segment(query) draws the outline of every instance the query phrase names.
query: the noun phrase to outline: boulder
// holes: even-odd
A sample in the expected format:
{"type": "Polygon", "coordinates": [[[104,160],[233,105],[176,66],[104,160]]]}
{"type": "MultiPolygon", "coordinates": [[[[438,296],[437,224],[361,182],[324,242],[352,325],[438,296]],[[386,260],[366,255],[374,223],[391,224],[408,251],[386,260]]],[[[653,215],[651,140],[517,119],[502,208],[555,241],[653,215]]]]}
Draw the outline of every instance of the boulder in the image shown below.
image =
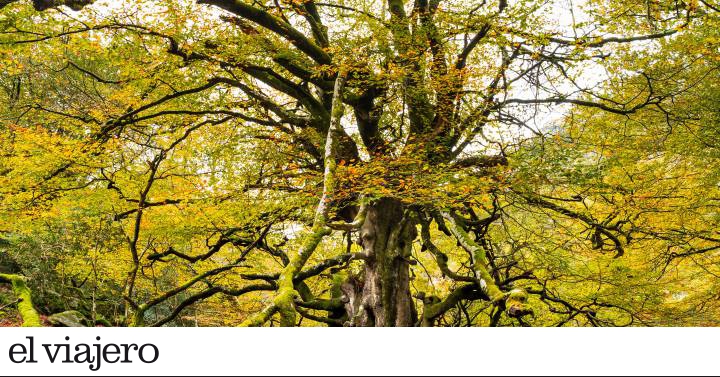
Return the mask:
{"type": "Polygon", "coordinates": [[[58,314],[54,314],[48,317],[48,321],[55,327],[85,327],[85,323],[87,323],[86,317],[81,313],[77,311],[66,311],[58,314]]]}

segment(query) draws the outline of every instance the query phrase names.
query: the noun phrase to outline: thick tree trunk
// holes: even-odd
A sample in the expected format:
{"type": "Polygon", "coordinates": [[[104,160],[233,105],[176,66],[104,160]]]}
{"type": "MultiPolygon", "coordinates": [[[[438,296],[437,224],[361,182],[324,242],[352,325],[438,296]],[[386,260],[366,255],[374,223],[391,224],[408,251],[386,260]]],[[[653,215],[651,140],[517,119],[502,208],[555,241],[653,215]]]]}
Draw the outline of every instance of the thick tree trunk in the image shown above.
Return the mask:
{"type": "Polygon", "coordinates": [[[367,257],[363,276],[351,279],[343,285],[343,292],[349,300],[346,306],[349,320],[351,326],[375,327],[388,326],[415,326],[417,319],[417,314],[410,291],[410,271],[412,242],[417,236],[414,220],[406,217],[403,204],[395,199],[384,198],[376,201],[369,207],[366,219],[359,233],[359,241],[367,257]]]}

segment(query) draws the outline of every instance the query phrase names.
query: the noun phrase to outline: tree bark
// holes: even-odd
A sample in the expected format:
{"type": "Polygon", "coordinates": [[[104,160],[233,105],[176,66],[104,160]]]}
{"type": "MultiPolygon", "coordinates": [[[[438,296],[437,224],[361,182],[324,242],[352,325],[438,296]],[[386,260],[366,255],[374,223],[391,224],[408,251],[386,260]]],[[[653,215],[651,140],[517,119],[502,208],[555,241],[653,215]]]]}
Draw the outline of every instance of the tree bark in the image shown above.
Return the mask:
{"type": "Polygon", "coordinates": [[[18,299],[17,308],[23,320],[23,327],[41,327],[41,321],[38,313],[34,307],[32,301],[32,295],[30,290],[27,286],[25,277],[18,275],[0,274],[0,283],[6,283],[11,284],[14,292],[18,299]]]}
{"type": "Polygon", "coordinates": [[[359,243],[363,248],[367,258],[362,276],[349,279],[342,288],[348,302],[346,306],[350,326],[373,327],[397,326],[402,327],[414,326],[417,321],[417,313],[410,290],[410,271],[412,242],[417,236],[415,221],[406,215],[404,205],[398,200],[384,197],[370,205],[365,221],[359,232],[359,243]]]}

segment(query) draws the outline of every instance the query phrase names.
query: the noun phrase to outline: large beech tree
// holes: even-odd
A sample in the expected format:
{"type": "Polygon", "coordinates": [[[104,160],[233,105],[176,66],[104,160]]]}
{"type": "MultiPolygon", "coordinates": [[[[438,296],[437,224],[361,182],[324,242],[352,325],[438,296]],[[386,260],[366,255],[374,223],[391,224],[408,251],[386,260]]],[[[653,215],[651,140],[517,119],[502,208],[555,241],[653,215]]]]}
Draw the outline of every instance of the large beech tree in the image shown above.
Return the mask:
{"type": "MultiPolygon", "coordinates": [[[[1,1],[3,88],[3,188],[5,238],[22,240],[22,227],[45,227],[45,234],[73,234],[71,258],[85,257],[97,289],[122,292],[123,301],[115,322],[126,325],[164,325],[218,297],[232,298],[231,302],[214,301],[228,318],[239,304],[237,324],[293,326],[308,321],[336,326],[388,326],[502,324],[566,324],[615,325],[653,322],[645,304],[600,294],[605,266],[616,266],[610,284],[637,288],[641,302],[658,301],[660,265],[635,285],[626,279],[651,256],[713,251],[720,243],[717,235],[676,234],[639,220],[646,209],[624,210],[616,196],[629,193],[592,177],[612,173],[609,167],[589,162],[605,131],[596,127],[590,142],[556,128],[600,116],[610,129],[623,120],[664,114],[669,119],[685,110],[668,106],[692,88],[684,76],[693,69],[697,77],[714,72],[715,66],[695,67],[692,54],[671,43],[717,22],[717,5],[703,1],[534,1],[357,0],[339,1],[291,0],[257,1],[234,0],[95,2],[91,0],[15,1],[1,1]],[[677,65],[626,64],[636,57],[674,55],[677,65]],[[572,292],[573,277],[599,288],[576,286],[585,293],[572,292]],[[640,255],[651,238],[658,253],[640,255]],[[103,272],[117,284],[98,288],[103,272]]],[[[74,280],[83,289],[82,271],[74,271],[74,280]]],[[[688,229],[671,221],[668,229],[688,229]]]]}

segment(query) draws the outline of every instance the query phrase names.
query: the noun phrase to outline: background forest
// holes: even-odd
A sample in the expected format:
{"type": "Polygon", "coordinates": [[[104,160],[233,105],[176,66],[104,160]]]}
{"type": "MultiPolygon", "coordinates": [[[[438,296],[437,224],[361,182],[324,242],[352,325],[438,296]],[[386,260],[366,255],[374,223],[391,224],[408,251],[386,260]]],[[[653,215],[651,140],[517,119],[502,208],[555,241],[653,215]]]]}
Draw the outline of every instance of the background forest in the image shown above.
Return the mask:
{"type": "Polygon", "coordinates": [[[0,0],[0,326],[38,325],[103,326],[718,326],[720,321],[720,4],[714,0],[169,0],[0,0]]]}

